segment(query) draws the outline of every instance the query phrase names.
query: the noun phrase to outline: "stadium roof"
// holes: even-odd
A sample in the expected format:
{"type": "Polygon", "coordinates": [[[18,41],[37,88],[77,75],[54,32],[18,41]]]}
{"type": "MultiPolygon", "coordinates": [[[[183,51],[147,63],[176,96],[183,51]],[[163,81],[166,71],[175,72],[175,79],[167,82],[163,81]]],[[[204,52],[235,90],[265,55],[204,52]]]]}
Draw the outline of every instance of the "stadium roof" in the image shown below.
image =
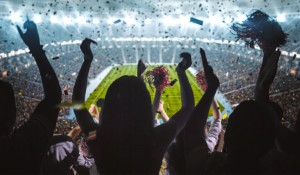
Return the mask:
{"type": "Polygon", "coordinates": [[[26,45],[17,45],[19,39],[15,27],[16,24],[21,25],[28,18],[38,23],[39,29],[43,43],[61,42],[73,40],[81,40],[86,37],[94,38],[119,38],[121,42],[125,38],[129,39],[140,38],[162,38],[175,38],[197,39],[211,39],[231,41],[235,41],[234,37],[231,33],[229,28],[233,22],[244,20],[249,13],[254,9],[262,10],[271,16],[278,19],[283,28],[289,35],[288,48],[283,48],[289,52],[296,52],[300,53],[299,43],[300,11],[300,0],[205,0],[201,1],[197,0],[182,1],[176,0],[138,0],[134,1],[118,0],[22,0],[0,0],[0,24],[2,31],[0,34],[1,41],[11,41],[14,45],[8,45],[2,42],[0,44],[0,49],[5,52],[9,52],[14,49],[21,49],[26,45]],[[198,25],[189,21],[191,16],[203,21],[203,25],[198,25]]]}

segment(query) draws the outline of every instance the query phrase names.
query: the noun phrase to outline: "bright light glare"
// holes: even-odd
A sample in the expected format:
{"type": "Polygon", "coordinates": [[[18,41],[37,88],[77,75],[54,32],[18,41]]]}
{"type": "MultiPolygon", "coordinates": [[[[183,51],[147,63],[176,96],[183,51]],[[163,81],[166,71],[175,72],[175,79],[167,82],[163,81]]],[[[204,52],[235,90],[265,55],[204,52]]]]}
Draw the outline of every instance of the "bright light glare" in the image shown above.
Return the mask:
{"type": "Polygon", "coordinates": [[[210,18],[209,16],[209,21],[211,24],[220,25],[222,24],[222,20],[221,17],[217,16],[211,16],[210,18]]]}
{"type": "Polygon", "coordinates": [[[278,14],[276,19],[277,19],[278,22],[285,22],[286,20],[286,18],[284,14],[278,14]]]}
{"type": "Polygon", "coordinates": [[[148,18],[147,19],[146,18],[144,22],[146,23],[144,24],[151,24],[152,22],[152,20],[148,18]]]}
{"type": "Polygon", "coordinates": [[[85,24],[86,22],[86,18],[82,16],[78,16],[76,20],[77,23],[80,24],[85,24]]]}
{"type": "Polygon", "coordinates": [[[62,18],[63,24],[66,24],[67,25],[72,23],[71,19],[68,17],[64,17],[62,18]]]}
{"type": "Polygon", "coordinates": [[[128,24],[135,24],[136,22],[137,21],[133,18],[127,17],[123,20],[128,24]]]}
{"type": "Polygon", "coordinates": [[[175,23],[175,19],[173,19],[173,18],[169,16],[165,16],[163,19],[164,24],[168,26],[171,26],[177,24],[175,23]]]}
{"type": "Polygon", "coordinates": [[[230,24],[232,20],[230,17],[225,17],[225,20],[224,20],[226,24],[230,24]]]}
{"type": "Polygon", "coordinates": [[[92,22],[94,23],[92,24],[99,24],[100,22],[99,18],[93,18],[92,22]]]}
{"type": "Polygon", "coordinates": [[[118,19],[114,18],[109,18],[107,21],[107,23],[112,24],[118,19]]]}
{"type": "Polygon", "coordinates": [[[236,19],[237,22],[242,22],[246,20],[247,18],[247,16],[242,14],[239,14],[236,19]]]}
{"type": "Polygon", "coordinates": [[[33,17],[33,21],[36,23],[41,23],[42,21],[42,17],[40,15],[36,15],[33,17]]]}
{"type": "Polygon", "coordinates": [[[11,13],[10,19],[13,23],[17,23],[22,22],[22,19],[19,13],[13,13],[12,15],[11,13]]]}
{"type": "Polygon", "coordinates": [[[58,16],[51,16],[50,18],[50,22],[55,24],[56,23],[60,22],[59,21],[57,17],[58,16]]]}
{"type": "Polygon", "coordinates": [[[182,24],[188,24],[190,21],[190,17],[185,16],[181,16],[180,15],[179,20],[178,22],[182,24]]]}

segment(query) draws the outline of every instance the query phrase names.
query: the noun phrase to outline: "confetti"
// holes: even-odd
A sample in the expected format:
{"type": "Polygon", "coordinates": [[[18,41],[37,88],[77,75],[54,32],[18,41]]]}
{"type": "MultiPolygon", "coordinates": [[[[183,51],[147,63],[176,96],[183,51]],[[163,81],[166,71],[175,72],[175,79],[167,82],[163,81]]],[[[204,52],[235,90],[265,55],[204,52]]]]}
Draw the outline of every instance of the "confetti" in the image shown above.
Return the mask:
{"type": "Polygon", "coordinates": [[[200,25],[203,25],[203,21],[195,18],[194,17],[190,17],[190,22],[200,25]]]}
{"type": "Polygon", "coordinates": [[[53,57],[52,60],[58,60],[60,58],[57,56],[55,57],[53,57]]]}

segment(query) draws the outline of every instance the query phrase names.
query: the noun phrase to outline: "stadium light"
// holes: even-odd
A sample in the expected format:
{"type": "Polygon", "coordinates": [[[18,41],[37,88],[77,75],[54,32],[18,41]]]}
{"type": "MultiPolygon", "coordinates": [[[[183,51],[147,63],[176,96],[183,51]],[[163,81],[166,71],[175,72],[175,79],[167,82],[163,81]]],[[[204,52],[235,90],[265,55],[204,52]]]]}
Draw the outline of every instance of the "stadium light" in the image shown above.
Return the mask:
{"type": "Polygon", "coordinates": [[[99,24],[100,23],[100,19],[98,18],[93,18],[92,23],[95,24],[99,24]]]}
{"type": "Polygon", "coordinates": [[[163,23],[168,26],[171,26],[176,25],[176,20],[169,16],[165,16],[163,19],[163,23]]]}
{"type": "Polygon", "coordinates": [[[36,24],[37,22],[37,24],[42,22],[42,17],[40,15],[35,15],[33,18],[33,20],[36,24]]]}
{"type": "Polygon", "coordinates": [[[190,22],[190,18],[186,16],[180,16],[179,19],[178,23],[179,22],[181,24],[188,24],[190,22]]]}
{"type": "Polygon", "coordinates": [[[107,23],[112,24],[118,19],[116,18],[110,17],[109,19],[108,17],[107,23]]]}
{"type": "Polygon", "coordinates": [[[278,22],[285,22],[286,20],[286,18],[284,14],[278,14],[276,18],[278,22]]]}
{"type": "Polygon", "coordinates": [[[77,23],[80,24],[85,24],[86,22],[86,18],[82,16],[78,16],[76,20],[77,23]]]}
{"type": "Polygon", "coordinates": [[[72,20],[68,17],[63,17],[62,20],[63,24],[64,24],[68,25],[72,23],[72,20]]]}
{"type": "Polygon", "coordinates": [[[228,17],[224,17],[226,18],[224,20],[226,24],[230,24],[232,22],[232,18],[228,17]]]}
{"type": "Polygon", "coordinates": [[[247,19],[247,16],[242,14],[238,14],[240,15],[237,15],[236,21],[238,22],[242,22],[247,19]]]}
{"type": "Polygon", "coordinates": [[[18,13],[12,13],[10,17],[10,20],[14,23],[18,23],[22,22],[22,19],[20,14],[18,13]]]}
{"type": "Polygon", "coordinates": [[[128,24],[135,24],[136,22],[137,21],[133,18],[129,17],[125,17],[124,21],[128,24]]]}
{"type": "Polygon", "coordinates": [[[149,18],[145,19],[144,23],[145,21],[145,24],[151,24],[152,22],[153,21],[149,18]]]}
{"type": "Polygon", "coordinates": [[[221,17],[217,16],[210,16],[209,18],[209,22],[212,24],[217,25],[221,25],[222,24],[222,20],[221,17]]]}
{"type": "Polygon", "coordinates": [[[59,23],[59,21],[57,17],[58,16],[51,16],[50,18],[50,22],[54,24],[59,23]]]}

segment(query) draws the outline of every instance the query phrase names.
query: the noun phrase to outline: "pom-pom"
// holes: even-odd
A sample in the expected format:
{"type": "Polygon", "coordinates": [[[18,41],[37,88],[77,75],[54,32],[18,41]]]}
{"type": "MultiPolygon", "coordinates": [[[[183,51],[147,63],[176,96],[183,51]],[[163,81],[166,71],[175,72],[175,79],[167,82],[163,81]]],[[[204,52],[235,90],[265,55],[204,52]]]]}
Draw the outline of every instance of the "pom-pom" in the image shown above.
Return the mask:
{"type": "Polygon", "coordinates": [[[203,91],[206,91],[207,85],[207,83],[205,75],[203,71],[199,71],[196,75],[196,80],[197,84],[201,87],[203,91]]]}
{"type": "Polygon", "coordinates": [[[286,42],[287,38],[287,34],[283,32],[282,28],[281,27],[277,21],[272,18],[262,11],[256,10],[256,11],[249,15],[248,15],[246,20],[241,23],[234,23],[230,28],[234,31],[233,34],[236,35],[236,39],[245,41],[246,46],[248,46],[252,48],[254,48],[256,44],[262,49],[275,48],[281,46],[283,46],[286,42]]]}
{"type": "Polygon", "coordinates": [[[162,93],[165,87],[170,86],[171,84],[171,82],[169,80],[169,74],[166,68],[162,66],[160,66],[148,71],[147,71],[144,77],[147,82],[148,82],[151,87],[154,86],[158,91],[162,93]]]}

